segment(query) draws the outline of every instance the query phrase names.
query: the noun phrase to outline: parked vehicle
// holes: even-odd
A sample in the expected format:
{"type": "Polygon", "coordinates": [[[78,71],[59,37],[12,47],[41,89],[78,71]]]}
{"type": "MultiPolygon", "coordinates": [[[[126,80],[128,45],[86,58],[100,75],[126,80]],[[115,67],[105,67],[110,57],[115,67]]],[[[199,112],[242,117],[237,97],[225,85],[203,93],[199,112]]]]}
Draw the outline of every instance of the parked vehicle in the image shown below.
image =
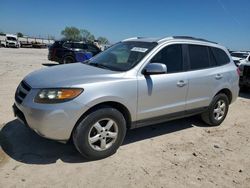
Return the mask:
{"type": "Polygon", "coordinates": [[[1,41],[1,46],[6,47],[10,47],[19,48],[20,46],[20,42],[19,42],[17,37],[16,35],[6,34],[5,39],[4,41],[1,41]]]}
{"type": "Polygon", "coordinates": [[[248,52],[238,51],[240,52],[231,52],[231,54],[232,58],[236,65],[237,66],[238,66],[242,63],[250,63],[250,53],[248,52]]]}
{"type": "Polygon", "coordinates": [[[110,47],[112,46],[108,44],[105,44],[100,46],[101,51],[103,51],[109,48],[110,47]]]}
{"type": "Polygon", "coordinates": [[[135,37],[118,43],[85,62],[52,67],[34,72],[25,77],[18,87],[15,96],[14,113],[21,121],[43,137],[63,142],[68,141],[72,136],[74,145],[83,156],[90,159],[99,159],[112,155],[122,143],[127,129],[135,128],[190,116],[200,114],[205,123],[212,126],[220,125],[226,117],[230,105],[237,99],[239,88],[239,74],[227,49],[215,43],[190,37],[173,37],[158,39],[135,37]]]}
{"type": "Polygon", "coordinates": [[[243,90],[250,88],[250,63],[242,63],[239,65],[240,75],[240,79],[239,81],[240,89],[243,90]]]}
{"type": "Polygon", "coordinates": [[[72,63],[77,62],[81,62],[90,58],[93,56],[94,56],[100,52],[101,50],[93,44],[81,42],[61,41],[56,41],[49,49],[48,59],[52,61],[55,61],[62,64],[72,63]]]}

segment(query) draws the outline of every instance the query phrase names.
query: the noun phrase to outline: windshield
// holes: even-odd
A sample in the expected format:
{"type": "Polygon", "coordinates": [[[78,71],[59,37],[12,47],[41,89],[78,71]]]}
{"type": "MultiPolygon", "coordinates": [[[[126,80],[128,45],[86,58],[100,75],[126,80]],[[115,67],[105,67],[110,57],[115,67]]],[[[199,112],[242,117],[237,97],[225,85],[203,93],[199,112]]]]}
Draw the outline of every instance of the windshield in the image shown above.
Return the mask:
{"type": "Polygon", "coordinates": [[[248,56],[248,54],[246,53],[231,53],[231,56],[241,58],[247,58],[248,56]]]}
{"type": "Polygon", "coordinates": [[[104,68],[116,71],[125,71],[129,70],[140,62],[144,56],[145,57],[157,44],[158,43],[146,42],[141,42],[129,41],[127,42],[121,42],[114,45],[103,52],[95,56],[87,62],[87,64],[102,68],[104,68]]]}
{"type": "Polygon", "coordinates": [[[14,41],[16,41],[16,38],[14,37],[7,37],[7,40],[14,41]]]}

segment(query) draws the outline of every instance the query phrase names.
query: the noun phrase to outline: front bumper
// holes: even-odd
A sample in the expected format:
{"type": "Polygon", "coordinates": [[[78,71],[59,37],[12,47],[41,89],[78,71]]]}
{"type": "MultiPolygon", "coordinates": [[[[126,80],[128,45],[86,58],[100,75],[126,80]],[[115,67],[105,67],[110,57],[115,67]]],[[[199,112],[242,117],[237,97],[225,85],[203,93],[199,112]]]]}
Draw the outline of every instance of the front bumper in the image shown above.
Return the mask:
{"type": "Polygon", "coordinates": [[[33,100],[39,90],[32,89],[29,93],[21,103],[16,102],[13,106],[14,115],[24,124],[31,128],[38,134],[43,137],[63,142],[69,140],[72,131],[74,127],[78,120],[81,116],[88,108],[73,100],[67,102],[55,104],[39,104],[34,102],[33,100]]]}

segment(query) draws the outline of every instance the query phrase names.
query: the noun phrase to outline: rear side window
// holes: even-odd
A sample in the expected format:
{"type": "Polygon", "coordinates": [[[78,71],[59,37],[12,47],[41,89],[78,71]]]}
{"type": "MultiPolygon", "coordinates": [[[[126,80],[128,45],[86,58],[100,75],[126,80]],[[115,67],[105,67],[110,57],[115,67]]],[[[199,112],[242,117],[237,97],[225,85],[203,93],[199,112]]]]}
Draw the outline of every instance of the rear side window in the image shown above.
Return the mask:
{"type": "Polygon", "coordinates": [[[83,43],[73,43],[73,48],[78,49],[83,49],[83,43]]]}
{"type": "Polygon", "coordinates": [[[189,47],[189,51],[190,65],[190,69],[192,70],[196,70],[210,67],[209,63],[208,48],[206,46],[196,45],[188,45],[189,47]]]}
{"type": "Polygon", "coordinates": [[[225,52],[224,50],[217,48],[212,47],[212,50],[216,60],[217,61],[217,65],[224,65],[230,62],[230,60],[228,56],[225,52]]]}
{"type": "Polygon", "coordinates": [[[68,48],[72,48],[72,43],[70,42],[65,42],[63,45],[63,47],[68,48]]]}
{"type": "Polygon", "coordinates": [[[171,45],[166,47],[161,50],[152,58],[150,62],[153,63],[161,63],[166,64],[167,68],[167,72],[170,73],[179,72],[183,71],[183,62],[182,49],[182,45],[180,44],[174,44],[176,45],[171,45]]]}

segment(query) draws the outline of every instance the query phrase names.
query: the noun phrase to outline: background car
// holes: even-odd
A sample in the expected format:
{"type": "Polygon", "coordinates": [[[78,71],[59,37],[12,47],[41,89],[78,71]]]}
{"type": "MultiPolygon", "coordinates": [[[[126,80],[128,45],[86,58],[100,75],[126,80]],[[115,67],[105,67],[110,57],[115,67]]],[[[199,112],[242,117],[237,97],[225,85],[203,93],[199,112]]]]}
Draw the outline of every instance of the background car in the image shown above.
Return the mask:
{"type": "Polygon", "coordinates": [[[239,65],[240,77],[239,83],[241,91],[243,91],[250,88],[250,63],[242,63],[239,65]]]}
{"type": "Polygon", "coordinates": [[[55,61],[62,64],[72,63],[77,62],[81,62],[91,58],[93,56],[94,56],[100,52],[102,51],[96,46],[94,44],[81,42],[63,41],[55,41],[55,42],[49,49],[48,59],[52,61],[55,61]]]}
{"type": "Polygon", "coordinates": [[[234,62],[236,65],[237,66],[238,66],[242,63],[249,63],[250,61],[250,52],[238,51],[239,52],[235,51],[237,52],[232,52],[230,53],[234,62]]]}

